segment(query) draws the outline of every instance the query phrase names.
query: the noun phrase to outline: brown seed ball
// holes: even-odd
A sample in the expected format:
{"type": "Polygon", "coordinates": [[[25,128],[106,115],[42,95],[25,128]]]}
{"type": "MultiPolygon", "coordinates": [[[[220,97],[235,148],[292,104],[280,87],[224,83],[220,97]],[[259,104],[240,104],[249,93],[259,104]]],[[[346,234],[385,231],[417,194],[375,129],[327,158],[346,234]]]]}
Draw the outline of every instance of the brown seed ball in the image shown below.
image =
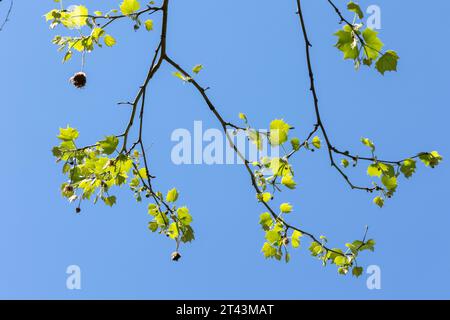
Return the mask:
{"type": "Polygon", "coordinates": [[[174,261],[178,261],[181,257],[180,253],[178,252],[173,252],[171,256],[171,259],[174,261]]]}
{"type": "Polygon", "coordinates": [[[288,238],[286,237],[282,239],[282,243],[287,246],[289,243],[290,242],[288,238]]]}
{"type": "Polygon", "coordinates": [[[67,185],[65,186],[63,191],[66,193],[70,193],[73,192],[74,189],[73,188],[71,185],[67,185]]]}
{"type": "Polygon", "coordinates": [[[82,88],[86,85],[87,79],[86,74],[83,72],[79,72],[70,78],[70,82],[77,88],[82,88]]]}
{"type": "Polygon", "coordinates": [[[77,214],[81,212],[81,208],[77,207],[76,210],[76,212],[77,214]]]}

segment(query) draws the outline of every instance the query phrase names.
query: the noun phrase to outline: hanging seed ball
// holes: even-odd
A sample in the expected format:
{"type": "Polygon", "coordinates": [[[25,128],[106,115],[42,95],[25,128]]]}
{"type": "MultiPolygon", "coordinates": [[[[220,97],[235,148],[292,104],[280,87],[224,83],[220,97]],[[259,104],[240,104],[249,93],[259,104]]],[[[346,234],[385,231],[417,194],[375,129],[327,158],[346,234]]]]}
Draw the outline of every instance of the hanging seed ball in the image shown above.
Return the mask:
{"type": "Polygon", "coordinates": [[[171,256],[171,259],[174,261],[178,261],[181,257],[180,253],[178,252],[173,252],[171,256]]]}
{"type": "Polygon", "coordinates": [[[76,208],[76,212],[78,215],[81,211],[81,208],[79,207],[76,208]]]}
{"type": "Polygon", "coordinates": [[[67,193],[73,192],[74,189],[73,188],[71,185],[66,185],[63,190],[66,194],[67,193]]]}
{"type": "Polygon", "coordinates": [[[70,82],[77,88],[82,88],[86,85],[87,79],[86,74],[83,72],[79,72],[70,78],[70,82]]]}
{"type": "Polygon", "coordinates": [[[289,238],[285,237],[282,239],[282,243],[286,246],[288,245],[290,241],[289,242],[289,238]]]}

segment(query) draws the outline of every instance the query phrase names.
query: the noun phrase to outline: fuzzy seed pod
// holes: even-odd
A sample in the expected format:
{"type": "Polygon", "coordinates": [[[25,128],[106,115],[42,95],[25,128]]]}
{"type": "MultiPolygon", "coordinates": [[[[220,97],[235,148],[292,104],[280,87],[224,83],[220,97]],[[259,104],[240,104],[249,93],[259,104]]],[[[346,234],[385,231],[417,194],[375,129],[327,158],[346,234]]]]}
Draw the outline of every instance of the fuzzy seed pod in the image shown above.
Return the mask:
{"type": "Polygon", "coordinates": [[[73,187],[71,185],[66,185],[63,190],[63,192],[68,193],[74,192],[72,191],[74,190],[73,187]]]}
{"type": "Polygon", "coordinates": [[[70,82],[77,88],[82,88],[86,85],[87,79],[86,74],[83,72],[79,72],[70,78],[70,82]]]}
{"type": "Polygon", "coordinates": [[[173,252],[171,256],[171,259],[174,261],[178,261],[181,257],[180,253],[178,252],[173,252]]]}

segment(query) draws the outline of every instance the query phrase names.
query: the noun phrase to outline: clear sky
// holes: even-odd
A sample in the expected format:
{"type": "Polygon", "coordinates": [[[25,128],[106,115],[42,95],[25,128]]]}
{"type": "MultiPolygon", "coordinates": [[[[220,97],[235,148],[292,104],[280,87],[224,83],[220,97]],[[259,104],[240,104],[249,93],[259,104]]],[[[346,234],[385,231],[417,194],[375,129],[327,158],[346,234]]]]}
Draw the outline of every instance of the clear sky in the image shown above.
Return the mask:
{"type": "MultiPolygon", "coordinates": [[[[10,21],[0,35],[0,93],[0,132],[2,143],[0,198],[0,298],[137,298],[141,299],[200,298],[310,299],[315,298],[449,298],[450,278],[448,190],[449,170],[446,161],[434,171],[420,165],[416,175],[408,182],[401,178],[398,194],[381,210],[372,204],[370,195],[350,190],[340,176],[330,166],[324,150],[313,154],[303,153],[294,160],[299,188],[282,195],[297,209],[290,217],[291,221],[314,233],[327,235],[334,246],[362,237],[366,223],[370,228],[369,235],[377,240],[376,252],[362,255],[359,263],[381,267],[381,290],[367,290],[365,273],[360,279],[338,276],[334,267],[322,268],[321,263],[310,256],[305,243],[288,264],[265,260],[260,252],[265,237],[257,222],[262,209],[257,203],[244,168],[238,165],[174,165],[169,157],[174,143],[169,139],[174,129],[193,129],[194,120],[201,120],[205,129],[218,125],[197,93],[171,75],[172,67],[164,66],[149,90],[145,137],[149,150],[151,169],[159,189],[165,191],[175,186],[181,191],[180,201],[189,206],[195,219],[196,241],[182,248],[183,258],[176,264],[169,259],[174,243],[147,230],[146,204],[137,205],[128,189],[118,191],[118,205],[111,209],[101,205],[84,205],[81,216],[60,196],[59,187],[64,178],[50,151],[57,141],[58,128],[68,124],[79,129],[81,142],[88,145],[106,135],[122,133],[130,110],[115,103],[133,98],[147,71],[158,33],[134,32],[131,21],[116,22],[108,31],[118,39],[115,47],[98,50],[87,57],[88,87],[76,91],[67,80],[79,68],[79,57],[64,66],[61,62],[62,56],[50,42],[57,31],[49,29],[42,16],[55,5],[52,1],[16,1],[10,21]],[[82,290],[66,289],[66,267],[77,264],[82,270],[82,290]]],[[[358,140],[364,135],[373,139],[384,158],[399,159],[421,151],[438,150],[445,156],[450,154],[448,135],[449,67],[445,54],[450,48],[444,38],[450,9],[449,1],[420,2],[379,0],[372,2],[362,1],[362,6],[379,5],[382,11],[381,37],[388,48],[396,49],[400,56],[399,72],[382,77],[374,71],[365,69],[356,72],[334,47],[338,19],[325,0],[304,0],[304,12],[313,45],[312,54],[323,118],[335,145],[361,153],[368,152],[358,140]]],[[[201,62],[205,67],[197,80],[211,88],[209,93],[226,119],[235,120],[239,112],[245,112],[257,128],[265,128],[273,118],[282,118],[296,127],[294,134],[303,137],[314,123],[304,53],[294,1],[247,1],[172,0],[167,49],[175,59],[187,68],[201,62]]],[[[79,1],[93,11],[118,6],[119,1],[79,1]]],[[[356,181],[367,184],[370,180],[362,169],[348,169],[356,181]]],[[[6,13],[7,1],[0,4],[0,15],[6,13]]],[[[346,1],[335,1],[344,9],[346,1]]]]}

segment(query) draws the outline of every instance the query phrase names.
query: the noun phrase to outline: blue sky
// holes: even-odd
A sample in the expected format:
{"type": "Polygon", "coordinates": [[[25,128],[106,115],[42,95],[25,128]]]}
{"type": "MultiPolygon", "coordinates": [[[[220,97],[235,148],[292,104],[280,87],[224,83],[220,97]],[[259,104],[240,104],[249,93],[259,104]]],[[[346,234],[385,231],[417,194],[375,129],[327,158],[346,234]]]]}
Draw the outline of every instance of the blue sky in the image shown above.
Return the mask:
{"type": "MultiPolygon", "coordinates": [[[[42,16],[54,6],[53,1],[16,1],[10,21],[0,34],[1,88],[0,121],[3,155],[0,160],[2,168],[0,230],[0,298],[89,298],[188,299],[236,298],[273,299],[354,298],[358,299],[407,298],[449,298],[450,278],[448,192],[449,169],[446,162],[434,170],[422,166],[410,181],[401,180],[398,193],[382,210],[372,205],[370,195],[349,190],[340,176],[330,167],[324,150],[313,154],[303,153],[294,162],[298,183],[297,190],[284,193],[281,198],[293,203],[296,209],[290,220],[316,234],[325,234],[335,246],[362,237],[366,223],[377,242],[376,251],[362,255],[360,264],[381,266],[382,290],[367,290],[365,274],[360,279],[338,276],[334,267],[325,268],[308,254],[307,245],[293,255],[289,264],[263,260],[260,250],[265,237],[257,222],[262,209],[257,203],[244,168],[237,165],[174,165],[170,160],[171,134],[177,127],[192,130],[195,119],[203,121],[204,128],[217,128],[217,123],[192,87],[182,84],[171,75],[172,69],[165,64],[149,90],[145,133],[151,165],[159,189],[165,191],[175,186],[181,191],[180,202],[189,206],[194,217],[197,241],[182,248],[183,259],[177,264],[170,261],[173,243],[147,231],[146,204],[136,204],[128,190],[118,190],[119,202],[113,209],[100,205],[84,205],[81,216],[59,195],[59,186],[64,179],[49,150],[57,143],[57,129],[68,124],[79,129],[81,142],[88,145],[106,135],[120,133],[126,124],[130,110],[115,103],[133,98],[146,73],[158,32],[134,32],[130,21],[116,22],[109,31],[119,41],[115,47],[98,50],[87,57],[88,87],[76,91],[67,80],[79,67],[78,56],[66,65],[61,64],[62,56],[50,42],[57,31],[50,31],[42,16]],[[82,290],[66,290],[66,267],[75,264],[82,269],[82,290]]],[[[335,145],[361,154],[367,151],[358,140],[364,135],[375,141],[379,155],[393,159],[402,158],[420,151],[439,150],[444,157],[450,153],[448,134],[449,68],[444,57],[450,46],[441,39],[450,5],[447,1],[435,1],[435,6],[383,0],[361,3],[380,5],[382,12],[381,37],[388,48],[396,49],[401,58],[398,73],[381,76],[372,70],[363,69],[356,72],[334,47],[338,20],[326,1],[304,0],[304,11],[313,45],[312,56],[323,118],[335,145]]],[[[295,1],[227,1],[172,1],[167,45],[170,55],[187,68],[201,62],[205,67],[197,80],[212,89],[208,92],[226,119],[235,120],[239,112],[245,112],[256,127],[265,128],[273,118],[283,118],[296,127],[295,134],[303,138],[314,122],[302,40],[295,11],[295,1]]],[[[368,183],[369,179],[362,168],[349,170],[357,182],[368,183]]],[[[108,10],[103,1],[78,1],[93,10],[108,10]]],[[[6,3],[1,3],[0,14],[6,13],[6,3]]],[[[344,9],[346,1],[335,1],[344,9]]]]}

